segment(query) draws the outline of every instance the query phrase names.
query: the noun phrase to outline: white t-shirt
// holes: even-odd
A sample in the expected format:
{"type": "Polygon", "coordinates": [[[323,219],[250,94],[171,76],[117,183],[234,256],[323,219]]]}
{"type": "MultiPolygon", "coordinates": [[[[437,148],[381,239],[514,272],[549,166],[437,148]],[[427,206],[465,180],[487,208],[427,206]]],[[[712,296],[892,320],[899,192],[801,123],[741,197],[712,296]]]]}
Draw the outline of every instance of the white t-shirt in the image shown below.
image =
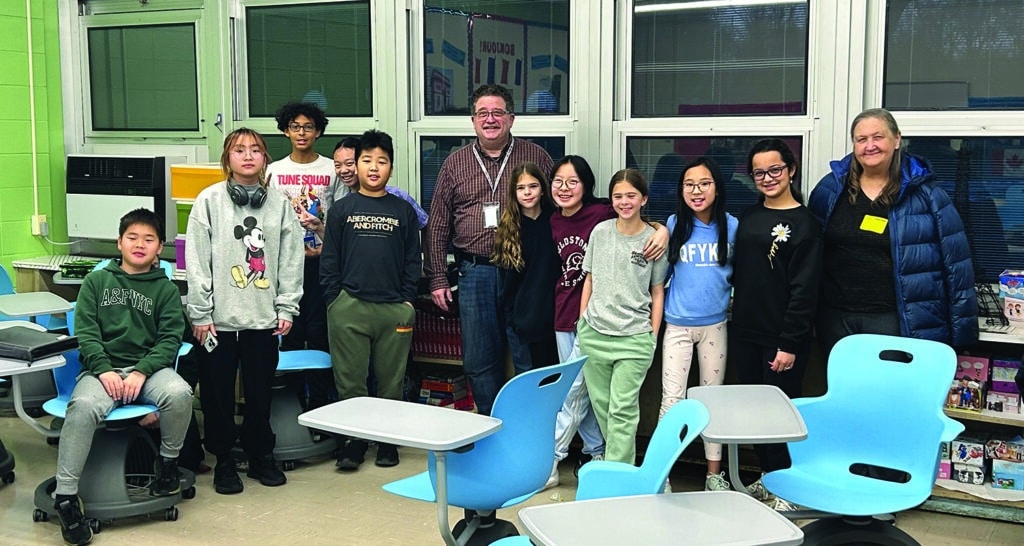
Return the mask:
{"type": "MultiPolygon", "coordinates": [[[[295,162],[288,156],[269,165],[267,169],[267,178],[269,186],[282,192],[290,202],[297,215],[304,210],[317,217],[322,221],[326,218],[326,213],[334,199],[332,194],[335,175],[333,160],[320,155],[311,163],[300,164],[295,162]]],[[[309,249],[318,249],[323,243],[312,230],[304,230],[304,245],[309,249]]]]}

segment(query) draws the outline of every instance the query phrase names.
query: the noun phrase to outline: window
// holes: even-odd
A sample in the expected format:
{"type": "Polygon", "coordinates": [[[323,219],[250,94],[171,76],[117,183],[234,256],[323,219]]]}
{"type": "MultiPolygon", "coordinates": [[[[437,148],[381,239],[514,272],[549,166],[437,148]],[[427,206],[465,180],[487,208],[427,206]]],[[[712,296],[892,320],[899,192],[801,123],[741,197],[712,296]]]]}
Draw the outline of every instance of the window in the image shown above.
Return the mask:
{"type": "Polygon", "coordinates": [[[373,114],[373,94],[370,37],[370,2],[365,1],[246,8],[246,41],[248,108],[250,117],[272,117],[280,106],[290,101],[313,102],[322,108],[328,116],[367,117],[373,114]]]}
{"type": "Polygon", "coordinates": [[[952,137],[903,137],[903,147],[908,152],[930,160],[938,183],[951,197],[962,218],[969,238],[977,282],[998,283],[998,275],[1003,269],[1020,267],[1024,262],[1024,136],[962,138],[952,137]]]}
{"type": "Polygon", "coordinates": [[[808,39],[808,2],[799,0],[767,0],[753,5],[714,7],[723,3],[698,0],[635,0],[632,39],[632,97],[631,112],[634,117],[695,116],[755,114],[800,114],[806,112],[807,45],[808,39]]]}
{"type": "MultiPolygon", "coordinates": [[[[420,162],[420,168],[421,190],[419,202],[424,209],[429,211],[432,197],[439,172],[444,161],[452,152],[473,141],[475,137],[441,136],[421,137],[420,142],[421,155],[420,162]]],[[[565,156],[565,142],[563,137],[524,137],[528,140],[544,148],[550,156],[557,159],[565,156]]],[[[515,166],[511,165],[507,168],[509,173],[515,166]]],[[[508,181],[504,179],[503,184],[508,181]]]]}
{"type": "Polygon", "coordinates": [[[569,0],[559,0],[515,2],[484,2],[465,0],[426,0],[424,17],[425,113],[430,114],[467,114],[469,97],[474,89],[483,84],[501,84],[512,91],[515,113],[546,114],[568,114],[569,40],[568,32],[569,0]]]}
{"type": "MultiPolygon", "coordinates": [[[[652,220],[663,222],[676,211],[679,199],[677,192],[679,179],[684,166],[696,157],[707,156],[715,160],[727,181],[725,190],[727,211],[737,217],[746,208],[760,201],[760,194],[747,172],[747,156],[753,145],[764,137],[742,137],[690,138],[678,138],[672,139],[645,137],[627,138],[626,167],[640,169],[649,184],[649,198],[644,213],[652,220]]],[[[800,162],[803,139],[799,137],[782,138],[790,147],[800,162]]]]}
{"type": "Polygon", "coordinates": [[[187,24],[105,27],[91,27],[87,31],[92,129],[98,131],[197,131],[199,127],[195,24],[187,24]]]}
{"type": "Polygon", "coordinates": [[[962,0],[892,0],[887,2],[884,106],[889,109],[989,109],[1024,108],[1024,35],[1024,1],[962,0]]]}

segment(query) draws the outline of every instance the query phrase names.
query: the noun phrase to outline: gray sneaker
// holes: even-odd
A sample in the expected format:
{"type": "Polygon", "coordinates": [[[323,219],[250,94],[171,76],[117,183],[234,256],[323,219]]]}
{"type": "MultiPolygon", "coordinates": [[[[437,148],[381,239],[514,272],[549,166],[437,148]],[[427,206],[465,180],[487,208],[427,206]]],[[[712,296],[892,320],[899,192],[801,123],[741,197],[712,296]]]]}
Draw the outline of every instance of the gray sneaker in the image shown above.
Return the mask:
{"type": "Polygon", "coordinates": [[[725,472],[721,472],[717,474],[710,474],[706,476],[705,487],[705,491],[722,491],[731,490],[731,485],[725,477],[725,472]]]}
{"type": "Polygon", "coordinates": [[[778,512],[786,512],[803,510],[805,508],[778,497],[774,497],[767,505],[774,510],[778,512]]]}
{"type": "Polygon", "coordinates": [[[751,496],[756,499],[763,502],[769,499],[771,495],[764,486],[760,477],[758,480],[748,486],[747,489],[751,496]]]}

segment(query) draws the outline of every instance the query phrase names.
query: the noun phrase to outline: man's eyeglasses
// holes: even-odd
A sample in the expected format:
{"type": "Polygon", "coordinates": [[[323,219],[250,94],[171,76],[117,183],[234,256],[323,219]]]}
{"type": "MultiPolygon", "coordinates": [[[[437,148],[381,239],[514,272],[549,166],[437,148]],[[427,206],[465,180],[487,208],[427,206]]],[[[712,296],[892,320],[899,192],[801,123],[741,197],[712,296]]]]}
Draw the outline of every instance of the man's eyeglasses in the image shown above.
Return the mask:
{"type": "Polygon", "coordinates": [[[484,122],[488,117],[492,117],[497,120],[501,120],[505,118],[510,113],[505,110],[499,109],[493,110],[480,110],[474,113],[475,118],[484,122]]]}
{"type": "Polygon", "coordinates": [[[575,178],[562,179],[560,178],[554,178],[551,182],[553,188],[557,189],[561,188],[574,189],[579,185],[581,179],[575,178]]]}
{"type": "Polygon", "coordinates": [[[773,179],[780,177],[786,167],[777,165],[764,170],[755,170],[750,173],[752,177],[755,181],[763,181],[768,175],[773,179]]]}
{"type": "Polygon", "coordinates": [[[288,128],[290,131],[298,133],[303,131],[309,133],[315,132],[316,128],[315,124],[306,123],[308,124],[289,123],[288,128]]]}
{"type": "Polygon", "coordinates": [[[692,193],[696,193],[696,190],[698,190],[702,193],[710,189],[710,188],[714,181],[706,180],[698,182],[694,183],[686,182],[683,183],[684,192],[692,193]]]}

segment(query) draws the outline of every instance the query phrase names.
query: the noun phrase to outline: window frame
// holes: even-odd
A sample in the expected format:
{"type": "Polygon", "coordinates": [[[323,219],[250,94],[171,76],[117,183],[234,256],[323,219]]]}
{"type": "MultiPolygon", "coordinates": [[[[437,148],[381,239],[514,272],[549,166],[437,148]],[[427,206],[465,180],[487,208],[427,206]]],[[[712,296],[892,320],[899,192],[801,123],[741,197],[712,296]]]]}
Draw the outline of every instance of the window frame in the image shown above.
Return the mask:
{"type": "Polygon", "coordinates": [[[150,139],[191,140],[204,138],[203,126],[204,96],[203,90],[204,82],[203,50],[201,10],[182,10],[146,13],[144,17],[133,14],[120,13],[82,16],[79,22],[78,58],[82,100],[81,107],[84,134],[86,138],[98,138],[112,137],[128,139],[150,139]],[[94,129],[92,106],[92,75],[89,69],[89,31],[94,29],[163,26],[168,25],[192,25],[196,58],[197,108],[196,113],[196,130],[140,130],[94,129]]]}

